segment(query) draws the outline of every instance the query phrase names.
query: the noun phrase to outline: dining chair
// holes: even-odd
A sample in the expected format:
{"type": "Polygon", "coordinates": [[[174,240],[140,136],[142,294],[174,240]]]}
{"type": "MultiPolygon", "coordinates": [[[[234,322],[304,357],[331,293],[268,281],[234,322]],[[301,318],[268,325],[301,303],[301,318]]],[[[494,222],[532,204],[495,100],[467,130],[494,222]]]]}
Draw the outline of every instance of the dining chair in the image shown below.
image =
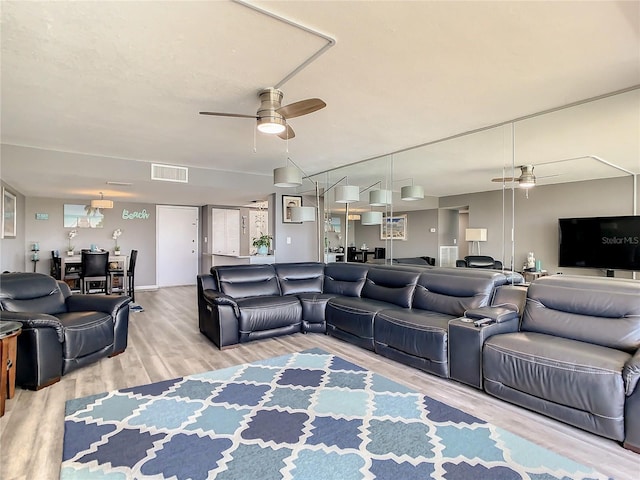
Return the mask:
{"type": "Polygon", "coordinates": [[[50,275],[57,280],[62,280],[61,263],[61,258],[58,251],[52,249],[51,254],[51,260],[50,275]]]}
{"type": "Polygon", "coordinates": [[[109,252],[94,252],[87,250],[82,250],[81,255],[81,270],[80,274],[81,284],[81,289],[82,293],[89,293],[89,281],[99,281],[104,282],[104,293],[109,294],[109,283],[110,275],[108,266],[109,260],[109,252]]]}
{"type": "Polygon", "coordinates": [[[131,297],[132,301],[135,302],[135,269],[138,251],[134,249],[131,252],[129,259],[129,264],[126,273],[122,270],[112,270],[110,274],[114,277],[127,276],[127,295],[131,297]]]}

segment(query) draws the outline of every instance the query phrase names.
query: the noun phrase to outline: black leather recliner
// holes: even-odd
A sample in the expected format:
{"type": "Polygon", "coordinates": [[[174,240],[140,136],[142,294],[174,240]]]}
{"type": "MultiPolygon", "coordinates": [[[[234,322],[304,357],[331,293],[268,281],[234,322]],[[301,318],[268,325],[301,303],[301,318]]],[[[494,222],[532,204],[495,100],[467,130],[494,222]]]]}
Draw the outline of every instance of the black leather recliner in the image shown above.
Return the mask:
{"type": "Polygon", "coordinates": [[[485,268],[502,270],[503,266],[502,261],[496,260],[489,256],[477,255],[471,255],[469,256],[465,256],[464,259],[456,261],[456,267],[479,268],[485,268]]]}
{"type": "Polygon", "coordinates": [[[0,320],[22,322],[22,332],[18,337],[16,368],[16,383],[22,387],[37,390],[57,382],[61,376],[104,357],[117,355],[126,349],[127,343],[130,298],[126,296],[86,295],[72,295],[68,285],[47,275],[38,273],[9,273],[0,275],[0,320]]]}

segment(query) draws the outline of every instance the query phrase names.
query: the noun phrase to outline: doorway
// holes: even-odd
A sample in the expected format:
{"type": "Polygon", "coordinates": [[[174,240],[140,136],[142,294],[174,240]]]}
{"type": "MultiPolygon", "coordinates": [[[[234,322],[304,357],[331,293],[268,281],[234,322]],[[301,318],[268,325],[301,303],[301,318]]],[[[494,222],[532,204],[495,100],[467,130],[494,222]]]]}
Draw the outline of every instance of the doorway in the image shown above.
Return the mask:
{"type": "Polygon", "coordinates": [[[198,207],[157,205],[156,210],[157,217],[156,240],[156,261],[157,283],[159,287],[187,285],[195,285],[199,269],[198,260],[198,233],[199,211],[198,207]]]}

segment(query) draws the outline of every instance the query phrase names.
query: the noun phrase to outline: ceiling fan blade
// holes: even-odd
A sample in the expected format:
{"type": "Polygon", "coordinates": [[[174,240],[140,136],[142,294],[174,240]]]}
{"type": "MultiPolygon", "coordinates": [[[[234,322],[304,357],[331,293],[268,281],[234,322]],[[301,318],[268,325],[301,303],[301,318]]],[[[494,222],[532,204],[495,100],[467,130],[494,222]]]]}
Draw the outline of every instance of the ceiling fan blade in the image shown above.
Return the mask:
{"type": "Polygon", "coordinates": [[[281,133],[277,135],[284,140],[291,139],[295,137],[295,133],[292,128],[288,125],[286,125],[286,129],[281,133]]]}
{"type": "Polygon", "coordinates": [[[249,118],[255,119],[259,118],[255,115],[237,114],[232,113],[210,112],[199,112],[199,114],[204,115],[219,116],[228,117],[249,118]]]}
{"type": "Polygon", "coordinates": [[[516,177],[497,177],[499,178],[494,178],[490,181],[495,182],[513,182],[518,181],[518,178],[516,177]]]}
{"type": "Polygon", "coordinates": [[[286,118],[288,119],[312,113],[325,107],[326,103],[320,99],[316,98],[311,98],[280,107],[276,111],[286,118]]]}

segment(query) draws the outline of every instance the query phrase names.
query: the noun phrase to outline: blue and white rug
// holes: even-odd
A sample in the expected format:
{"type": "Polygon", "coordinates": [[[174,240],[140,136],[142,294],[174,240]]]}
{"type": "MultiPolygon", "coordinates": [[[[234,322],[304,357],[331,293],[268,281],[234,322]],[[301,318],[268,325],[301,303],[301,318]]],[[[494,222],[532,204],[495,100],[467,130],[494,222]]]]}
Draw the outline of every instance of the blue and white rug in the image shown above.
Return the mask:
{"type": "Polygon", "coordinates": [[[179,479],[260,480],[450,479],[499,480],[606,479],[601,474],[474,417],[320,349],[315,349],[224,369],[67,401],[61,480],[179,479]]]}

